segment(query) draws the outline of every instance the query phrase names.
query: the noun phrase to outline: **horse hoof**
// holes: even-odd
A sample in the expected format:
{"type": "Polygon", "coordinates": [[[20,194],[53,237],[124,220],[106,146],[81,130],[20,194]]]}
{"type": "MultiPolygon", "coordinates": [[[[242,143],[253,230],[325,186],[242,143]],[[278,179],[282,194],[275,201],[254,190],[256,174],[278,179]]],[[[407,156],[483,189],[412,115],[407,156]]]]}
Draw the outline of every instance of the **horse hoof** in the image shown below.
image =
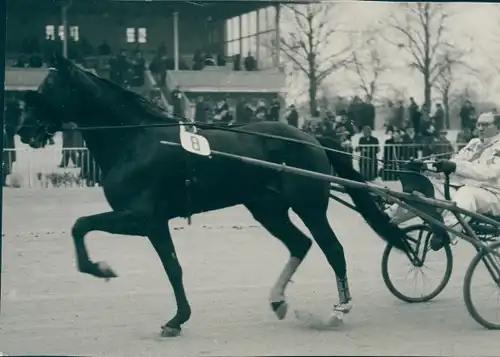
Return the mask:
{"type": "Polygon", "coordinates": [[[181,332],[181,328],[175,328],[164,325],[166,326],[162,326],[161,337],[175,337],[179,336],[181,332]]]}
{"type": "Polygon", "coordinates": [[[286,301],[280,301],[278,302],[271,302],[271,307],[274,312],[278,318],[279,320],[283,320],[286,316],[288,311],[288,305],[286,301]]]}
{"type": "Polygon", "coordinates": [[[344,313],[340,311],[334,311],[330,317],[327,322],[327,326],[332,327],[338,327],[342,325],[344,321],[344,313]]]}
{"type": "Polygon", "coordinates": [[[104,278],[107,281],[112,278],[116,278],[118,276],[113,270],[108,263],[104,262],[96,262],[96,267],[98,271],[98,277],[104,278]]]}
{"type": "Polygon", "coordinates": [[[308,312],[302,311],[295,311],[296,318],[307,327],[316,330],[328,330],[335,329],[339,327],[343,324],[343,320],[344,314],[338,311],[334,311],[326,320],[321,316],[314,315],[308,312]]]}

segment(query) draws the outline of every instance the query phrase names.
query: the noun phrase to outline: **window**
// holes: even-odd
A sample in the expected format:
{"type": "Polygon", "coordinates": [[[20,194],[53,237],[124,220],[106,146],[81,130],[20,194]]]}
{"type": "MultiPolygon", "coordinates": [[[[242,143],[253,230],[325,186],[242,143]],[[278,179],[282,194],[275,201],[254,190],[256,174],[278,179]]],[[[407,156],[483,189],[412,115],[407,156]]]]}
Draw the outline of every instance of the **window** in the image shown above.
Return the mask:
{"type": "Polygon", "coordinates": [[[243,37],[245,37],[249,35],[249,27],[248,23],[249,18],[248,14],[244,14],[240,17],[241,25],[241,32],[240,36],[243,37]]]}
{"type": "Polygon", "coordinates": [[[233,24],[233,28],[232,39],[236,39],[240,38],[240,17],[236,17],[232,19],[234,20],[233,24]]]}
{"type": "Polygon", "coordinates": [[[249,50],[256,59],[257,57],[257,35],[256,35],[249,38],[250,42],[249,46],[249,50]]]}
{"type": "Polygon", "coordinates": [[[79,41],[79,27],[77,26],[71,26],[69,29],[70,37],[75,41],[79,41]]]}
{"type": "Polygon", "coordinates": [[[138,28],[138,42],[141,43],[146,43],[147,41],[147,29],[145,28],[138,28]]]}
{"type": "Polygon", "coordinates": [[[248,37],[242,39],[242,56],[246,57],[249,51],[250,43],[250,41],[248,37]]]}
{"type": "Polygon", "coordinates": [[[249,14],[249,33],[250,35],[254,35],[257,31],[257,11],[254,11],[249,14]]]}
{"type": "Polygon", "coordinates": [[[50,39],[54,40],[55,38],[55,26],[53,25],[47,25],[45,28],[45,37],[46,39],[50,39]]]}
{"type": "Polygon", "coordinates": [[[239,40],[237,40],[228,43],[228,56],[232,56],[239,53],[239,40]]]}
{"type": "Polygon", "coordinates": [[[226,42],[230,41],[233,39],[232,36],[233,23],[233,19],[228,19],[230,20],[226,20],[226,31],[225,38],[226,42]]]}
{"type": "Polygon", "coordinates": [[[134,43],[136,39],[135,36],[135,28],[127,28],[126,31],[126,39],[127,43],[134,43]]]}
{"type": "Polygon", "coordinates": [[[259,10],[259,31],[264,31],[268,30],[267,19],[267,9],[265,8],[259,10]]]}
{"type": "Polygon", "coordinates": [[[64,40],[65,39],[64,26],[60,25],[58,28],[58,35],[61,40],[64,40]]]}
{"type": "Polygon", "coordinates": [[[268,30],[275,29],[275,24],[276,10],[275,6],[269,6],[267,9],[267,14],[268,30]]]}

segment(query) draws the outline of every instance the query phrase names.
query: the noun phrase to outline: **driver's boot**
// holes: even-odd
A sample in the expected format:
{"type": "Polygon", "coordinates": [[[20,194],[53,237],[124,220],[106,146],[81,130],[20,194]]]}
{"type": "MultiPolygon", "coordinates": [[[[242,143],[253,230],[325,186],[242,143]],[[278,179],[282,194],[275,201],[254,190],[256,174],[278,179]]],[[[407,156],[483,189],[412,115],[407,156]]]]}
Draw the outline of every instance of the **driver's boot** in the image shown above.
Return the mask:
{"type": "MultiPolygon", "coordinates": [[[[440,229],[433,234],[430,240],[430,248],[435,251],[439,251],[441,249],[446,245],[455,244],[457,239],[455,235],[451,236],[449,232],[445,230],[440,229]]],[[[459,222],[453,214],[447,214],[444,218],[444,223],[448,228],[455,229],[460,226],[459,222]]]]}

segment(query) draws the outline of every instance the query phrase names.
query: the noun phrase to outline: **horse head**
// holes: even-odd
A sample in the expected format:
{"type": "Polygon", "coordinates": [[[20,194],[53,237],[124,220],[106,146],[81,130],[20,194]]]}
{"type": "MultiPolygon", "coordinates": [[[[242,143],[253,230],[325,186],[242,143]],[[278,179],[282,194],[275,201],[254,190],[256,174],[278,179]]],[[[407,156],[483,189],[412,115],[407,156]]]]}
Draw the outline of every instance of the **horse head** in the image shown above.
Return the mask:
{"type": "Polygon", "coordinates": [[[27,91],[24,97],[24,107],[16,130],[20,137],[22,142],[28,144],[34,148],[44,147],[55,134],[62,129],[65,123],[78,121],[75,119],[89,114],[88,98],[95,87],[91,81],[87,79],[85,73],[64,57],[56,55],[54,68],[49,68],[49,72],[39,87],[37,91],[27,91]]]}

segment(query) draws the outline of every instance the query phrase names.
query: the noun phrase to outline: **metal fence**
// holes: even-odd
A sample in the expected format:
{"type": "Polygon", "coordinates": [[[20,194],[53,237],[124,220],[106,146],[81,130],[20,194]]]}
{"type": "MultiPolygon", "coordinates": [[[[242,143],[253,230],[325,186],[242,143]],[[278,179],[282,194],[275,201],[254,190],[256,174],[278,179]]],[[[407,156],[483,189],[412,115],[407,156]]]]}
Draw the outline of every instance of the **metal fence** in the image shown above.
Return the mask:
{"type": "Polygon", "coordinates": [[[392,181],[397,180],[397,173],[392,171],[402,169],[400,161],[415,158],[436,156],[445,159],[450,158],[453,154],[461,145],[445,143],[433,143],[431,144],[392,144],[370,145],[361,145],[354,147],[353,151],[355,155],[353,159],[354,167],[369,181],[379,177],[384,181],[392,181]]]}
{"type": "Polygon", "coordinates": [[[33,188],[88,187],[99,186],[101,181],[101,171],[90,154],[87,148],[55,148],[49,147],[42,150],[34,150],[29,148],[15,149],[4,149],[3,156],[3,174],[6,185],[14,187],[33,188]]]}
{"type": "MultiPolygon", "coordinates": [[[[71,188],[100,186],[101,178],[101,171],[86,148],[56,148],[50,147],[42,150],[34,150],[29,148],[15,149],[4,149],[3,158],[3,174],[7,177],[6,184],[13,187],[34,188],[71,188]]],[[[451,156],[451,152],[457,149],[456,145],[442,144],[433,144],[431,147],[419,144],[382,144],[380,145],[366,145],[354,146],[352,150],[354,167],[369,181],[379,177],[385,181],[397,180],[397,174],[389,170],[396,170],[401,168],[397,160],[404,160],[437,154],[445,158],[451,156]]]]}

